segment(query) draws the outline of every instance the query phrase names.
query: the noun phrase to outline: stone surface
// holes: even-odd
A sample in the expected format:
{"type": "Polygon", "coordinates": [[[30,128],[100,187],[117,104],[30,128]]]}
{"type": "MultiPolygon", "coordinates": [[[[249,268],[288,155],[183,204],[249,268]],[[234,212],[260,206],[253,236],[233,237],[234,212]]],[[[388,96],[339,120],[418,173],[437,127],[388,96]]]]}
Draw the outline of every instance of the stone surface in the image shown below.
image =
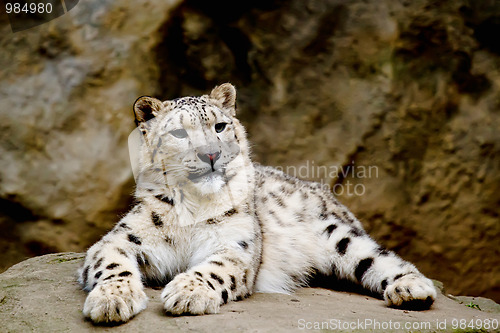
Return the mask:
{"type": "Polygon", "coordinates": [[[131,105],[136,97],[147,94],[167,99],[184,95],[205,93],[216,84],[231,80],[239,90],[238,110],[251,138],[256,162],[277,166],[302,177],[322,181],[337,191],[341,201],[350,206],[376,240],[410,260],[431,277],[444,281],[450,293],[486,296],[500,301],[500,222],[500,70],[498,35],[500,31],[500,2],[455,0],[441,1],[421,0],[231,1],[91,1],[83,1],[65,15],[42,26],[12,34],[5,18],[0,15],[0,195],[1,261],[5,267],[27,256],[57,251],[81,251],[108,230],[129,205],[133,182],[127,155],[126,138],[132,128],[131,105]],[[359,173],[372,166],[371,174],[359,173]]]}
{"type": "MultiPolygon", "coordinates": [[[[86,294],[76,282],[76,270],[83,262],[83,253],[62,253],[42,256],[27,260],[12,267],[0,275],[0,327],[7,332],[85,332],[91,330],[121,332],[164,332],[186,330],[198,332],[241,331],[276,332],[287,332],[327,322],[332,325],[343,323],[358,325],[358,320],[364,325],[343,331],[371,332],[377,325],[402,325],[430,325],[416,330],[420,332],[453,332],[454,319],[486,323],[486,320],[500,320],[500,312],[485,312],[470,308],[440,294],[437,301],[429,311],[408,311],[384,307],[383,301],[366,296],[317,288],[308,288],[302,289],[291,295],[273,294],[255,294],[248,299],[223,306],[219,314],[200,316],[189,316],[171,317],[164,314],[160,300],[161,290],[146,289],[150,300],[147,309],[129,322],[116,327],[95,326],[83,318],[82,309],[86,294]],[[438,327],[437,324],[446,322],[447,326],[438,327]]],[[[410,330],[384,329],[385,332],[410,330]]]]}
{"type": "Polygon", "coordinates": [[[4,231],[1,237],[11,242],[3,242],[2,250],[21,256],[65,250],[82,250],[107,230],[116,220],[118,213],[127,209],[133,187],[133,182],[127,148],[127,138],[133,128],[132,105],[137,96],[156,93],[158,70],[154,60],[154,47],[162,39],[157,31],[178,1],[100,1],[83,1],[67,14],[46,24],[13,34],[5,19],[1,23],[0,54],[1,79],[0,84],[0,157],[0,226],[4,231]]]}

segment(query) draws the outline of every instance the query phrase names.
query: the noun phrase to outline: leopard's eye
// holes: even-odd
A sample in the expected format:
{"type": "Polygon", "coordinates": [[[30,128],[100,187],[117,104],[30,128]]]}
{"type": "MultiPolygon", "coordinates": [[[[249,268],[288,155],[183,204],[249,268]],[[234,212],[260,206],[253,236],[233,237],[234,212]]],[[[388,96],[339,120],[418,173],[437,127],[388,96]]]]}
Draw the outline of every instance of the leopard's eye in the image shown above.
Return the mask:
{"type": "Polygon", "coordinates": [[[173,136],[177,138],[186,138],[188,135],[186,131],[187,130],[182,129],[179,129],[175,130],[168,132],[173,136]]]}
{"type": "Polygon", "coordinates": [[[217,123],[214,128],[217,133],[221,133],[226,128],[227,124],[228,123],[220,122],[222,123],[217,123]]]}

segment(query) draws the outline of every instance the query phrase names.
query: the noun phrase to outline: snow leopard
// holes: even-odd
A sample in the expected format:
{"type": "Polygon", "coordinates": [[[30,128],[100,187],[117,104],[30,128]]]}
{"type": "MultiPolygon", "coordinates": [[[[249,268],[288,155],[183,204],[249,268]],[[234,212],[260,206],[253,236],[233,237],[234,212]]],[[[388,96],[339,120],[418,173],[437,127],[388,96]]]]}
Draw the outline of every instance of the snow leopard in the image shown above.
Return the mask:
{"type": "Polygon", "coordinates": [[[166,315],[197,315],[217,313],[223,304],[244,299],[256,292],[275,293],[290,293],[298,287],[306,286],[317,275],[335,281],[348,281],[383,299],[388,306],[404,308],[411,306],[429,309],[437,296],[432,282],[413,265],[377,243],[366,233],[360,221],[322,185],[293,177],[271,167],[266,167],[252,162],[245,129],[236,117],[236,89],[231,83],[225,83],[214,88],[209,94],[196,97],[186,97],[165,101],[146,96],[138,98],[133,106],[137,128],[134,144],[128,145],[136,163],[132,163],[136,180],[135,205],[114,227],[87,251],[83,266],[79,270],[79,282],[88,293],[82,313],[94,323],[119,323],[127,321],[146,308],[148,299],[143,289],[149,284],[162,287],[161,299],[166,315]]]}

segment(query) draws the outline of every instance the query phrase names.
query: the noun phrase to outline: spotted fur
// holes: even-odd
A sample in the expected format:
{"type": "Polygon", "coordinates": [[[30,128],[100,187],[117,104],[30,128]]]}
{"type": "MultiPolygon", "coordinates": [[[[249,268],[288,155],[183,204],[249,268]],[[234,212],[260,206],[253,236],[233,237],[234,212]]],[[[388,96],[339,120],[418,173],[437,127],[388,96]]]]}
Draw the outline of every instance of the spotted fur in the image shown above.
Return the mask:
{"type": "Polygon", "coordinates": [[[380,246],[365,233],[361,224],[333,195],[318,184],[297,179],[272,168],[255,165],[251,162],[244,128],[236,118],[234,86],[225,83],[206,95],[199,97],[187,97],[165,102],[149,97],[141,97],[134,106],[140,141],[137,147],[138,155],[136,205],[110,232],[88,250],[84,265],[80,270],[80,283],[89,293],[84,305],[84,314],[95,322],[124,322],[145,308],[147,302],[143,282],[165,286],[161,296],[166,312],[172,314],[193,314],[216,313],[222,304],[247,297],[254,292],[272,292],[287,293],[307,283],[313,273],[350,280],[383,297],[389,306],[403,306],[417,302],[429,308],[436,296],[433,284],[412,265],[380,246]]]}

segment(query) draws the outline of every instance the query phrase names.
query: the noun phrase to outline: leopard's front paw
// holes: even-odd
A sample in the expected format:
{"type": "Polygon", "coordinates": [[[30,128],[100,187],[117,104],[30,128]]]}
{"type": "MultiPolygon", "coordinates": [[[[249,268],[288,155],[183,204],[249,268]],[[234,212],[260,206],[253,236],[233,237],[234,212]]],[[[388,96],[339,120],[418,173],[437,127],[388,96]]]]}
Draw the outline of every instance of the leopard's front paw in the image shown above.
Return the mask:
{"type": "Polygon", "coordinates": [[[164,308],[167,313],[178,315],[185,313],[195,314],[218,313],[222,299],[221,295],[216,291],[214,286],[210,281],[206,281],[200,278],[196,278],[187,273],[182,273],[175,277],[165,288],[162,293],[162,299],[164,303],[164,308]]]}
{"type": "Polygon", "coordinates": [[[95,323],[100,323],[125,322],[141,311],[146,308],[147,302],[147,297],[143,290],[142,282],[130,280],[125,280],[121,282],[115,281],[111,281],[105,284],[97,285],[88,295],[85,302],[83,312],[85,316],[89,318],[95,323]]]}
{"type": "Polygon", "coordinates": [[[431,280],[420,274],[408,274],[396,280],[392,284],[388,285],[384,293],[384,299],[389,306],[399,307],[418,310],[428,309],[433,303],[436,298],[436,290],[431,280]]]}

